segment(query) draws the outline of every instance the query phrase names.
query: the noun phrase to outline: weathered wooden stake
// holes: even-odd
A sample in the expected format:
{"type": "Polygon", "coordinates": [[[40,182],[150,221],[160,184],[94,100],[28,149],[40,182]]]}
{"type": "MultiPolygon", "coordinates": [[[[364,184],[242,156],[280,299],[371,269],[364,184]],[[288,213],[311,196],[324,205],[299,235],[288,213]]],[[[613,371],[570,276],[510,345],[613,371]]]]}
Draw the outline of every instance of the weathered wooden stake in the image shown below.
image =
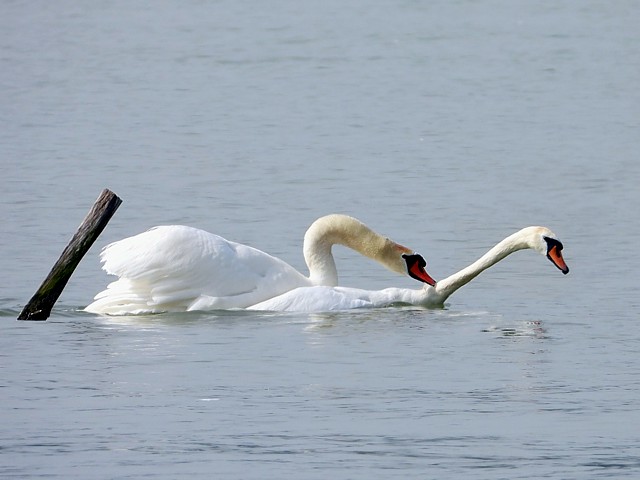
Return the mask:
{"type": "Polygon", "coordinates": [[[106,188],[100,195],[57,261],[43,283],[18,316],[18,320],[46,320],[49,316],[54,305],[80,261],[98,237],[122,202],[118,196],[106,188]]]}

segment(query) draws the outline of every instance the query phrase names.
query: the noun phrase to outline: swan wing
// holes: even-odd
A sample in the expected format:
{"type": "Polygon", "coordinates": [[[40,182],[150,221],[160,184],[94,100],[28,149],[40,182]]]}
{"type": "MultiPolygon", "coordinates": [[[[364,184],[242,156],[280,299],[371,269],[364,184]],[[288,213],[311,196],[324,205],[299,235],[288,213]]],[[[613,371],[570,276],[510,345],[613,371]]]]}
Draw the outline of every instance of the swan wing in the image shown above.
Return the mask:
{"type": "Polygon", "coordinates": [[[86,310],[102,313],[154,311],[203,309],[210,308],[241,308],[282,293],[293,288],[306,284],[306,278],[285,262],[254,248],[227,240],[221,237],[199,229],[183,226],[162,226],[153,228],[141,234],[118,241],[105,247],[101,254],[103,270],[120,278],[96,296],[96,300],[86,310]]]}

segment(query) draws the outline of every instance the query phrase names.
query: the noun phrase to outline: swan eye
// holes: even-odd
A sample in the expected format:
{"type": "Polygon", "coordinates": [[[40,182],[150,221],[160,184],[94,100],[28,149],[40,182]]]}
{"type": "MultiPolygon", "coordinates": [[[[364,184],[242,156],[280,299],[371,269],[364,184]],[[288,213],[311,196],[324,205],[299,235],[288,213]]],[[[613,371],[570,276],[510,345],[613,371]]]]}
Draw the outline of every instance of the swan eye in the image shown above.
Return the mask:
{"type": "Polygon", "coordinates": [[[563,249],[563,244],[558,240],[554,238],[543,236],[543,238],[547,244],[547,250],[549,251],[556,247],[558,251],[562,251],[563,249]]]}
{"type": "Polygon", "coordinates": [[[406,262],[408,267],[410,268],[412,266],[417,264],[420,268],[426,268],[426,261],[420,254],[416,253],[410,255],[408,254],[403,254],[402,257],[405,261],[406,262]]]}

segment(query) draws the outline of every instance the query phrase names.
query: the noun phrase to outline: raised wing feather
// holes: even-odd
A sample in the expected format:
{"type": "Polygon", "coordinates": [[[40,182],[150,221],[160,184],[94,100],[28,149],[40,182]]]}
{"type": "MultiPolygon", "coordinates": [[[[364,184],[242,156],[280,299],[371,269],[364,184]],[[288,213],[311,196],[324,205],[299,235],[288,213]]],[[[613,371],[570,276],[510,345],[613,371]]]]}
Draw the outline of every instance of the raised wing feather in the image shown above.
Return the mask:
{"type": "Polygon", "coordinates": [[[308,285],[308,280],[287,263],[252,247],[228,241],[222,237],[195,228],[183,226],[161,226],[108,245],[101,254],[103,270],[120,278],[96,296],[96,302],[87,307],[87,311],[104,311],[110,313],[131,308],[131,304],[141,304],[137,311],[156,311],[177,309],[210,308],[240,308],[253,304],[302,285],[308,285]]]}

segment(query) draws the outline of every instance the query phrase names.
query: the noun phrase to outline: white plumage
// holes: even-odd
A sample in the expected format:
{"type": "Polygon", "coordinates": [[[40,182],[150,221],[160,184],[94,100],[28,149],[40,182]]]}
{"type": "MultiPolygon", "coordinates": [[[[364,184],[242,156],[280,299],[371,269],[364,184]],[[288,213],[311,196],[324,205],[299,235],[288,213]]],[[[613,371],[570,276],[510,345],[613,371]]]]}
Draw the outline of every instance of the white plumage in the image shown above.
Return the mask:
{"type": "Polygon", "coordinates": [[[300,287],[252,306],[248,309],[257,310],[315,312],[364,308],[377,308],[400,304],[434,308],[442,307],[447,299],[457,290],[468,283],[481,273],[514,252],[524,249],[531,249],[548,257],[551,262],[565,274],[569,271],[561,253],[563,246],[554,233],[545,227],[534,227],[525,228],[509,236],[497,244],[479,259],[467,267],[438,282],[435,286],[426,284],[420,289],[389,288],[377,291],[372,291],[346,287],[306,286],[300,287]]]}
{"type": "Polygon", "coordinates": [[[408,274],[404,260],[409,249],[378,235],[356,220],[342,215],[331,215],[315,221],[305,236],[304,254],[310,269],[310,277],[306,277],[285,262],[252,247],[228,241],[219,236],[190,227],[180,226],[156,227],[144,233],[118,241],[105,247],[101,255],[105,271],[121,277],[95,296],[95,301],[85,309],[90,312],[108,314],[131,314],[157,312],[244,308],[254,310],[316,312],[403,304],[427,307],[441,307],[447,298],[482,272],[514,252],[523,249],[532,249],[545,256],[566,275],[569,270],[561,254],[563,246],[552,231],[544,227],[527,227],[509,236],[497,244],[475,262],[436,284],[421,267],[417,277],[430,280],[422,289],[389,288],[375,291],[336,286],[337,275],[330,247],[336,243],[346,245],[376,260],[393,271],[408,274]]]}
{"type": "Polygon", "coordinates": [[[95,296],[94,302],[84,309],[89,312],[115,315],[200,310],[246,308],[299,287],[317,285],[338,285],[338,276],[331,249],[334,244],[343,244],[378,262],[390,270],[425,281],[432,281],[420,263],[409,263],[409,259],[417,257],[411,250],[378,234],[359,221],[346,215],[334,214],[317,219],[305,233],[303,253],[311,274],[307,277],[285,262],[255,248],[227,240],[217,235],[191,227],[175,225],[155,227],[143,233],[113,243],[102,249],[101,258],[105,272],[120,277],[95,296]]]}
{"type": "Polygon", "coordinates": [[[155,227],[145,232],[108,245],[101,253],[103,268],[107,273],[121,277],[95,296],[95,301],[85,308],[90,312],[112,314],[240,308],[249,306],[297,287],[311,284],[309,280],[285,262],[257,249],[227,240],[219,236],[191,227],[174,225],[155,227]]]}

